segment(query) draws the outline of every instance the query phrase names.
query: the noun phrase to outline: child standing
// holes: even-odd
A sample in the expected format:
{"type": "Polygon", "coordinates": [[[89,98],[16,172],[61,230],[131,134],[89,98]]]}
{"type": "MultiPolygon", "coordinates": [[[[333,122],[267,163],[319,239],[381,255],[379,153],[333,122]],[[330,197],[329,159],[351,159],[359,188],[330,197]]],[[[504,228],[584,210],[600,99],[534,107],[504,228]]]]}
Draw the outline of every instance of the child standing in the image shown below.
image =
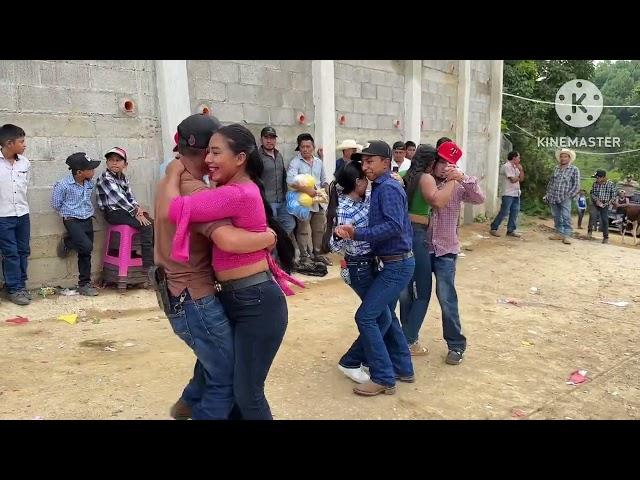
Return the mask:
{"type": "Polygon", "coordinates": [[[0,127],[0,251],[2,257],[2,266],[5,282],[5,286],[10,300],[17,305],[29,305],[31,298],[26,289],[27,271],[27,263],[30,252],[30,228],[29,207],[27,201],[27,190],[30,177],[30,162],[23,154],[26,148],[25,137],[25,131],[16,125],[6,124],[0,127]]]}
{"type": "Polygon", "coordinates": [[[585,212],[587,208],[587,199],[585,190],[580,190],[576,200],[578,213],[578,229],[582,229],[582,222],[585,212]]]}
{"type": "Polygon", "coordinates": [[[91,275],[91,254],[93,247],[93,225],[94,207],[91,200],[92,193],[94,189],[94,182],[91,180],[100,161],[91,159],[85,152],[79,152],[69,156],[66,161],[71,173],[58,181],[53,188],[52,201],[52,206],[61,216],[68,235],[63,236],[58,246],[57,253],[60,258],[65,258],[73,248],[78,254],[78,265],[79,275],[78,290],[81,295],[90,296],[98,295],[97,290],[90,285],[91,275]]]}

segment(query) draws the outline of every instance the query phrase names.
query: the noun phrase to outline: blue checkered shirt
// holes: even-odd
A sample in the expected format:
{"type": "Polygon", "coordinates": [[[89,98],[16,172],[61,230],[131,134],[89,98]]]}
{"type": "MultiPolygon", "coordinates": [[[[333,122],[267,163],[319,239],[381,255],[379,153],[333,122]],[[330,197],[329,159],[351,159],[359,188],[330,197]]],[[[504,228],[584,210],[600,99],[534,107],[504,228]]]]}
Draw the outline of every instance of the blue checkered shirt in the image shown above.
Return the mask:
{"type": "Polygon", "coordinates": [[[94,184],[92,180],[85,180],[83,185],[77,184],[72,174],[70,174],[61,179],[54,185],[51,204],[53,208],[64,218],[69,217],[80,219],[86,219],[94,215],[94,207],[91,200],[92,193],[94,189],[94,184]]]}
{"type": "Polygon", "coordinates": [[[547,186],[547,199],[548,203],[560,203],[577,195],[580,189],[580,173],[578,168],[572,164],[567,167],[563,168],[556,166],[547,186]]]}
{"type": "MultiPolygon", "coordinates": [[[[346,195],[340,194],[336,211],[337,223],[340,225],[349,224],[355,227],[366,227],[368,224],[370,201],[370,197],[368,194],[362,202],[355,201],[346,195]]],[[[362,256],[371,254],[371,247],[368,242],[342,239],[336,240],[332,236],[330,240],[330,247],[332,251],[336,251],[343,250],[347,256],[362,256]]]]}
{"type": "Polygon", "coordinates": [[[387,172],[373,181],[369,217],[369,226],[355,229],[355,239],[370,242],[374,254],[378,256],[387,256],[407,253],[412,250],[412,241],[413,231],[409,220],[407,198],[403,187],[387,172]]]}

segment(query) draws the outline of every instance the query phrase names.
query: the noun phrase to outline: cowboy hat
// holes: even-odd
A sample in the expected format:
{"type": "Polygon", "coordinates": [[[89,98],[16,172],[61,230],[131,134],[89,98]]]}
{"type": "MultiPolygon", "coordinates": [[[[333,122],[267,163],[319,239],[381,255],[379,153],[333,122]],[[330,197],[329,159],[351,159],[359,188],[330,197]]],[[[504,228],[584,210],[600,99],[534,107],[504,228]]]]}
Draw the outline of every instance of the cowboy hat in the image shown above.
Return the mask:
{"type": "Polygon", "coordinates": [[[357,149],[359,145],[357,144],[355,140],[351,139],[346,139],[336,147],[336,150],[342,151],[346,149],[357,149]]]}
{"type": "Polygon", "coordinates": [[[562,149],[556,151],[555,154],[557,160],[559,161],[560,159],[560,155],[563,153],[569,154],[572,163],[576,158],[576,153],[572,150],[566,148],[562,148],[562,149]]]}

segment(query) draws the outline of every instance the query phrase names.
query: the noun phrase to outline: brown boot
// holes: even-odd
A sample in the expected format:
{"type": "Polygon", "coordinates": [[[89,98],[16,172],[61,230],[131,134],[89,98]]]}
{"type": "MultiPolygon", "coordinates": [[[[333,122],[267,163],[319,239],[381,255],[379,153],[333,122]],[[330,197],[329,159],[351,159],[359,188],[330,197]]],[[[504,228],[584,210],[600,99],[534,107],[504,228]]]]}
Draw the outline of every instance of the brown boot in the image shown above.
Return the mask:
{"type": "Polygon", "coordinates": [[[389,395],[395,394],[395,386],[387,387],[371,381],[366,383],[356,386],[353,390],[356,394],[364,396],[374,396],[378,395],[382,393],[389,395]]]}
{"type": "Polygon", "coordinates": [[[564,237],[562,235],[555,233],[549,237],[549,239],[554,240],[563,240],[564,237]]]}
{"type": "Polygon", "coordinates": [[[180,398],[170,409],[170,416],[176,420],[187,420],[191,418],[192,414],[191,408],[180,398]]]}

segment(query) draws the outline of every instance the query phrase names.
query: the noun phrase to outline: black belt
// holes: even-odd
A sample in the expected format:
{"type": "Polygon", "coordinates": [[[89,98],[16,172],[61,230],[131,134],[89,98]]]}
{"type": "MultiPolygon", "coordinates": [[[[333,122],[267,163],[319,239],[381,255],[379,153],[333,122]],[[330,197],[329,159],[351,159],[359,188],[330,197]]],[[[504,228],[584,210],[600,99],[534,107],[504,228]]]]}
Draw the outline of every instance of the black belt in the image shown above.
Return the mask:
{"type": "Polygon", "coordinates": [[[219,292],[238,290],[260,284],[273,279],[273,274],[269,271],[264,272],[260,272],[244,278],[240,279],[221,282],[216,282],[216,287],[219,292]]]}
{"type": "Polygon", "coordinates": [[[414,253],[411,251],[408,252],[403,254],[386,256],[378,256],[377,258],[383,262],[386,263],[400,261],[414,257],[414,253]]]}
{"type": "Polygon", "coordinates": [[[372,255],[356,255],[352,256],[346,255],[345,256],[344,258],[346,262],[367,262],[372,261],[375,257],[372,255]]]}

